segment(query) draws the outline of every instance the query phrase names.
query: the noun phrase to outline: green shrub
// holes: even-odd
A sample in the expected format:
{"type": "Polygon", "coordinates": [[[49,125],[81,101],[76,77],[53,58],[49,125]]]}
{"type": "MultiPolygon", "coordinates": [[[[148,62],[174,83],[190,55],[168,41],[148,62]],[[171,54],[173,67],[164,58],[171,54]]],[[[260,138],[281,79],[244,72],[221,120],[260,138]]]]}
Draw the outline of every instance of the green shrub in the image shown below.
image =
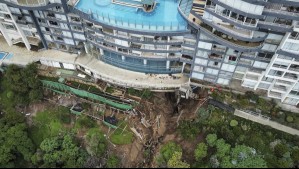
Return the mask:
{"type": "Polygon", "coordinates": [[[78,118],[80,119],[77,119],[76,124],[76,128],[92,128],[96,127],[96,122],[90,118],[86,116],[83,115],[78,118]]]}
{"type": "Polygon", "coordinates": [[[167,164],[167,163],[175,152],[182,152],[182,148],[177,144],[174,142],[168,142],[168,143],[162,146],[160,150],[160,154],[157,159],[157,161],[159,165],[166,164],[167,164]]]}
{"type": "Polygon", "coordinates": [[[185,139],[195,139],[195,138],[200,132],[200,128],[197,123],[189,121],[182,121],[179,126],[178,129],[179,132],[181,136],[185,139]]]}
{"type": "Polygon", "coordinates": [[[110,86],[106,88],[106,92],[111,94],[112,93],[114,92],[114,88],[110,86]]]}
{"type": "Polygon", "coordinates": [[[234,120],[231,120],[230,125],[232,127],[234,127],[238,125],[238,121],[234,120]]]}
{"type": "Polygon", "coordinates": [[[295,119],[291,116],[287,116],[286,120],[287,122],[292,123],[294,120],[295,119]]]}
{"type": "Polygon", "coordinates": [[[259,97],[259,96],[255,94],[255,93],[251,91],[247,91],[245,94],[245,96],[249,99],[253,101],[258,101],[259,97]]]}

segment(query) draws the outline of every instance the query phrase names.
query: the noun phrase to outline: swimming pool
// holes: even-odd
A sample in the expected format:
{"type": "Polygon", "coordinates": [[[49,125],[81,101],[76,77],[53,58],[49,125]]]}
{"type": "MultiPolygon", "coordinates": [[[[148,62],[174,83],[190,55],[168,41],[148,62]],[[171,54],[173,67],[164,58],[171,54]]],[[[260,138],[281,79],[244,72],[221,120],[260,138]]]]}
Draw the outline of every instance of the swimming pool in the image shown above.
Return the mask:
{"type": "Polygon", "coordinates": [[[109,0],[81,0],[76,4],[75,8],[83,12],[91,15],[93,19],[110,25],[124,28],[141,30],[158,31],[183,31],[187,30],[187,23],[184,19],[180,14],[177,9],[179,1],[177,0],[157,0],[157,5],[153,11],[148,13],[142,10],[137,8],[114,4],[109,0]]]}
{"type": "Polygon", "coordinates": [[[1,52],[0,53],[0,60],[1,60],[5,57],[7,53],[1,52]]]}

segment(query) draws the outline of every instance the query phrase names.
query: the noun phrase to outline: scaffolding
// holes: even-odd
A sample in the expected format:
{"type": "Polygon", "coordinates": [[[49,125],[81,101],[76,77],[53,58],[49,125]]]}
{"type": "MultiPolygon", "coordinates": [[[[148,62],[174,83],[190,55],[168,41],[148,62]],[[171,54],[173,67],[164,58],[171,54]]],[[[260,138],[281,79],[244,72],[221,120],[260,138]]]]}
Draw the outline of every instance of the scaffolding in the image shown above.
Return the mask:
{"type": "Polygon", "coordinates": [[[76,89],[74,88],[61,83],[45,80],[41,80],[42,83],[44,87],[53,91],[57,93],[62,94],[70,93],[80,97],[87,98],[98,101],[102,103],[121,110],[128,111],[126,110],[131,110],[133,109],[132,105],[127,104],[123,103],[119,103],[117,102],[106,98],[89,92],[80,89],[76,89]]]}

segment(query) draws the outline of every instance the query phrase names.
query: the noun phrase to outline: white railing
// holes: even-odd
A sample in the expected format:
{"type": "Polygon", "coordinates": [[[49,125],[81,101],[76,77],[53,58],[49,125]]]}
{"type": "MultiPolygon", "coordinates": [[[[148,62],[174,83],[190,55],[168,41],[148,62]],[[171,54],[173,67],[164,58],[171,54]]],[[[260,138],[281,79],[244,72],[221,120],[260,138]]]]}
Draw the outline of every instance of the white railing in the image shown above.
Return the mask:
{"type": "Polygon", "coordinates": [[[24,6],[43,6],[48,4],[49,2],[49,0],[19,0],[15,1],[11,0],[5,0],[5,1],[19,5],[24,6]]]}

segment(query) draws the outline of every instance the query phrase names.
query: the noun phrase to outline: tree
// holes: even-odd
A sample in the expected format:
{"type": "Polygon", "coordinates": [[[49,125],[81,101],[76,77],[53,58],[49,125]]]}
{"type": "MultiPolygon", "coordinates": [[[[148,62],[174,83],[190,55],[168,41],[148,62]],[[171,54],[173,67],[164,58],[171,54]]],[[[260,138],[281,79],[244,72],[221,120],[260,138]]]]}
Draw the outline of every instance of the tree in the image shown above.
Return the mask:
{"type": "Polygon", "coordinates": [[[286,144],[280,143],[278,144],[274,147],[274,152],[277,157],[283,157],[284,154],[288,152],[288,146],[286,144]]]}
{"type": "Polygon", "coordinates": [[[32,159],[36,159],[38,158],[35,158],[40,156],[42,160],[36,162],[35,160],[35,165],[39,164],[43,167],[58,167],[75,168],[82,167],[85,161],[86,157],[86,152],[81,149],[74,143],[73,138],[71,135],[68,134],[63,137],[58,137],[48,138],[43,141],[40,146],[41,152],[43,153],[39,154],[35,154],[32,158],[32,159]]]}
{"type": "Polygon", "coordinates": [[[195,151],[195,159],[198,161],[202,160],[201,159],[206,157],[207,155],[208,146],[204,143],[199,143],[196,148],[195,151]]]}
{"type": "Polygon", "coordinates": [[[214,147],[216,143],[217,137],[217,135],[215,134],[208,134],[206,138],[206,140],[209,146],[214,147]]]}
{"type": "Polygon", "coordinates": [[[234,127],[238,125],[238,121],[234,120],[231,120],[230,125],[232,127],[234,127]]]}
{"type": "Polygon", "coordinates": [[[235,168],[267,168],[267,164],[265,160],[259,155],[257,154],[256,150],[250,147],[243,145],[237,145],[236,147],[232,148],[231,155],[231,159],[232,163],[235,168]]]}
{"type": "Polygon", "coordinates": [[[294,162],[295,162],[299,163],[299,148],[296,148],[292,151],[291,156],[292,158],[294,162]]]}
{"type": "Polygon", "coordinates": [[[27,128],[26,124],[24,122],[24,118],[19,113],[15,113],[11,112],[13,113],[8,113],[4,115],[5,116],[0,119],[0,167],[14,167],[14,164],[18,161],[24,160],[28,162],[29,162],[34,150],[34,147],[32,142],[30,138],[28,137],[27,128]]]}
{"type": "Polygon", "coordinates": [[[226,141],[223,139],[218,139],[216,142],[217,153],[216,154],[217,157],[222,158],[228,154],[229,154],[231,147],[231,145],[224,142],[226,141]]]}
{"type": "Polygon", "coordinates": [[[200,130],[200,128],[199,128],[197,123],[196,122],[188,121],[182,121],[180,124],[178,129],[181,135],[184,139],[195,139],[195,137],[199,134],[200,130]]]}
{"type": "Polygon", "coordinates": [[[5,110],[10,110],[16,106],[17,105],[25,105],[38,100],[42,98],[42,92],[41,83],[37,77],[37,65],[33,63],[28,65],[24,68],[21,68],[15,65],[9,65],[6,71],[2,85],[4,89],[3,93],[7,93],[8,94],[4,97],[2,94],[2,100],[7,100],[6,102],[2,102],[2,106],[4,106],[5,110]]]}
{"type": "Polygon", "coordinates": [[[175,152],[182,152],[182,150],[180,146],[173,142],[170,142],[162,146],[161,151],[160,149],[160,154],[157,160],[158,163],[161,164],[166,164],[175,152]]]}
{"type": "Polygon", "coordinates": [[[190,168],[190,165],[189,164],[184,162],[181,160],[182,156],[182,152],[174,152],[174,153],[167,163],[167,166],[170,168],[190,168]]]}
{"type": "Polygon", "coordinates": [[[97,156],[99,157],[103,155],[106,150],[107,144],[106,138],[105,137],[103,133],[97,128],[93,128],[89,130],[86,136],[86,140],[87,146],[86,148],[88,153],[93,156],[97,156]]]}

